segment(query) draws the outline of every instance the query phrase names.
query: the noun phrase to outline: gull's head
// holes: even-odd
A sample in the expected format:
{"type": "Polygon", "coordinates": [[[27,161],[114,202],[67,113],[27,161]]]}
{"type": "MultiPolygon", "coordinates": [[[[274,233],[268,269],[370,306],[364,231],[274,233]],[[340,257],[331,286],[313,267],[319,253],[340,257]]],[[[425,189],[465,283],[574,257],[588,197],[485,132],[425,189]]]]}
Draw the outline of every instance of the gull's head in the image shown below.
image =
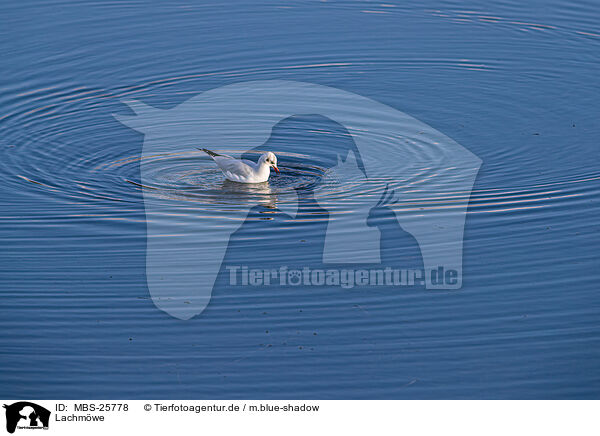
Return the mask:
{"type": "Polygon", "coordinates": [[[265,163],[271,167],[278,173],[279,173],[279,171],[277,167],[277,158],[274,153],[270,152],[268,152],[263,154],[260,158],[260,162],[264,162],[265,163]]]}

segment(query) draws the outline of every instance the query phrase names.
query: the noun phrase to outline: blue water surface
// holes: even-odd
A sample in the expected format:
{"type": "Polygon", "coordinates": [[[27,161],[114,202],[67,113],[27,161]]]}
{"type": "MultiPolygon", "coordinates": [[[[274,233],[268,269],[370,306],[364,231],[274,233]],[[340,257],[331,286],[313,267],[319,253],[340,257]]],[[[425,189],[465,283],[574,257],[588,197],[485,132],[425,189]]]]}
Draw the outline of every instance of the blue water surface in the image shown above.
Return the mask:
{"type": "MultiPolygon", "coordinates": [[[[2,69],[0,86],[0,398],[160,398],[459,399],[598,398],[600,393],[600,220],[600,121],[600,10],[595,1],[496,1],[378,2],[362,1],[98,2],[30,0],[0,4],[2,69]],[[243,81],[266,79],[297,80],[335,87],[377,100],[419,119],[458,142],[483,160],[472,194],[465,227],[463,285],[461,290],[428,290],[421,286],[401,288],[277,287],[229,286],[225,263],[277,269],[280,265],[318,265],[329,214],[305,191],[299,191],[301,210],[296,218],[267,205],[257,205],[232,239],[208,309],[189,321],[178,320],[159,310],[149,296],[145,272],[146,220],[138,167],[144,136],[118,122],[112,114],[130,114],[124,99],[134,99],[167,110],[206,90],[243,81]]],[[[312,167],[301,171],[290,158],[286,164],[308,185],[318,184],[320,174],[336,156],[323,151],[352,148],[351,139],[331,120],[303,114],[282,121],[274,130],[268,146],[293,152],[297,146],[312,157],[312,167]]],[[[418,245],[387,208],[379,208],[370,221],[382,233],[382,264],[398,267],[423,268],[418,245]]],[[[194,160],[159,159],[156,184],[193,183],[194,160]]],[[[212,186],[222,186],[217,171],[212,186]]]]}

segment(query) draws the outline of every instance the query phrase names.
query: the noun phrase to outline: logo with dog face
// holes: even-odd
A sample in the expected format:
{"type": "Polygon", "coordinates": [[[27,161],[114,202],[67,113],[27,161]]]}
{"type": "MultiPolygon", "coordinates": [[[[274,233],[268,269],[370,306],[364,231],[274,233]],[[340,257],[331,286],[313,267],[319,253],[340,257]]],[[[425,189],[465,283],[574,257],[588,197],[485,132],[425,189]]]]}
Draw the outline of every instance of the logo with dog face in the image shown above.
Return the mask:
{"type": "Polygon", "coordinates": [[[21,401],[8,405],[4,405],[6,417],[6,428],[9,433],[14,433],[16,429],[49,429],[50,411],[43,407],[31,402],[21,401]]]}
{"type": "MultiPolygon", "coordinates": [[[[433,128],[398,110],[362,96],[334,88],[303,82],[269,80],[240,83],[206,91],[169,110],[157,109],[138,101],[124,101],[135,115],[114,115],[120,122],[145,135],[140,163],[142,187],[147,224],[146,274],[150,293],[155,305],[176,318],[188,319],[202,312],[207,306],[231,236],[245,220],[251,208],[260,203],[245,201],[227,205],[227,217],[216,226],[206,226],[206,214],[193,207],[182,207],[181,197],[158,191],[153,185],[154,169],[152,159],[157,156],[181,153],[204,146],[237,157],[246,151],[259,149],[270,138],[273,127],[283,120],[297,115],[316,114],[332,120],[345,128],[352,140],[352,147],[337,153],[338,157],[326,172],[322,183],[312,187],[311,196],[326,211],[335,203],[335,219],[329,219],[324,240],[322,259],[323,264],[378,264],[380,260],[380,234],[377,217],[385,213],[394,214],[400,226],[415,238],[420,248],[425,272],[425,286],[429,289],[459,289],[462,285],[462,259],[463,233],[468,202],[482,160],[456,142],[433,128]],[[365,186],[368,181],[370,189],[350,195],[330,187],[336,185],[365,186]],[[435,280],[432,272],[441,270],[453,272],[450,282],[435,280]],[[182,238],[181,225],[193,230],[182,238]]],[[[299,201],[287,201],[275,206],[283,212],[295,216],[299,201]]],[[[293,150],[301,155],[303,150],[293,150]]]]}

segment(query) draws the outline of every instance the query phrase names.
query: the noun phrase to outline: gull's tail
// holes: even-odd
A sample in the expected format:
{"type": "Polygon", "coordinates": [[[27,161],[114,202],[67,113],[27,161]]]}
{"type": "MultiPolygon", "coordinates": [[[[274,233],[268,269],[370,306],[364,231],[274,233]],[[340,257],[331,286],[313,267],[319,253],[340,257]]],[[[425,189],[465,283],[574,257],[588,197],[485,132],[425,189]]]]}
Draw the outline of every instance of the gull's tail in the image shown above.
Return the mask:
{"type": "Polygon", "coordinates": [[[210,150],[203,148],[197,148],[202,151],[203,151],[209,155],[209,156],[213,157],[222,156],[210,150]]]}

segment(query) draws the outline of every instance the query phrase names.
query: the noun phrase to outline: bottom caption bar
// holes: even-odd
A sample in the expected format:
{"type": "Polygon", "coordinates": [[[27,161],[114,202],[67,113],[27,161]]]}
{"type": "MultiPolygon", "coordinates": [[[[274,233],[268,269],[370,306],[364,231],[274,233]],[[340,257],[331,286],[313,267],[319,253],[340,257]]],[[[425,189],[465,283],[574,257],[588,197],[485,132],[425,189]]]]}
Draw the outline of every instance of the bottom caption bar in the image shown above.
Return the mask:
{"type": "Polygon", "coordinates": [[[4,424],[7,434],[36,435],[35,430],[44,430],[44,435],[104,435],[111,432],[135,431],[144,434],[219,434],[302,435],[332,431],[338,434],[353,434],[468,435],[506,435],[557,434],[599,435],[600,426],[595,418],[600,406],[599,401],[407,401],[325,400],[307,401],[202,401],[146,400],[124,401],[1,400],[4,406],[4,424]]]}

